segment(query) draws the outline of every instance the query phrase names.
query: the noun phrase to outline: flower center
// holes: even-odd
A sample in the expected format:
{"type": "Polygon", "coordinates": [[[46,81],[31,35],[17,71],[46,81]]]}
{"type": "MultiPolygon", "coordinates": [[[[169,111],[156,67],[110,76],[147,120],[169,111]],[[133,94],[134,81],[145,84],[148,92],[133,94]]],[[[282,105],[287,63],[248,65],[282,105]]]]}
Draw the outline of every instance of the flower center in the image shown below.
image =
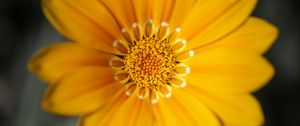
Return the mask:
{"type": "Polygon", "coordinates": [[[122,29],[123,39],[117,40],[113,42],[113,46],[120,54],[110,60],[108,65],[117,70],[115,77],[115,80],[123,84],[125,89],[125,94],[129,96],[135,93],[139,99],[149,99],[153,103],[157,103],[160,96],[168,98],[171,94],[172,87],[180,88],[186,86],[186,83],[183,77],[190,73],[190,68],[181,62],[193,56],[194,54],[193,50],[185,51],[184,49],[186,45],[186,40],[176,37],[180,30],[179,28],[171,29],[165,21],[156,27],[152,20],[148,20],[142,27],[140,24],[134,23],[130,30],[122,29]]]}
{"type": "Polygon", "coordinates": [[[135,42],[130,48],[128,55],[124,58],[125,67],[125,71],[130,74],[129,75],[132,81],[136,83],[138,87],[144,87],[149,89],[150,90],[156,90],[160,89],[161,85],[169,84],[172,79],[175,75],[175,68],[176,62],[175,57],[173,53],[167,40],[166,39],[160,40],[157,37],[153,36],[152,37],[146,38],[140,41],[135,42]]]}

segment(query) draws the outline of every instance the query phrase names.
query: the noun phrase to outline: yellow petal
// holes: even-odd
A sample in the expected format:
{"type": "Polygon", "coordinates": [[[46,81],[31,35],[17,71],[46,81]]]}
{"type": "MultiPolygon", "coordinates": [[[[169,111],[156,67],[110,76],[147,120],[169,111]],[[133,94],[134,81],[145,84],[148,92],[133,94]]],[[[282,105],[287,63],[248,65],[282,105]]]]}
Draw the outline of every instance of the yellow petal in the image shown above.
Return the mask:
{"type": "Polygon", "coordinates": [[[110,100],[111,100],[116,92],[121,89],[121,85],[115,82],[113,78],[113,73],[112,69],[103,67],[86,67],[79,69],[57,81],[55,85],[51,85],[48,89],[45,95],[43,102],[43,108],[47,110],[58,114],[67,115],[79,115],[91,112],[95,110],[105,104],[110,100]]]}
{"type": "Polygon", "coordinates": [[[220,92],[215,92],[204,90],[202,90],[196,87],[193,87],[194,84],[190,84],[191,86],[187,86],[187,91],[189,92],[205,103],[208,107],[210,107],[212,111],[214,111],[219,118],[223,123],[223,125],[228,126],[260,126],[264,123],[264,118],[262,110],[259,103],[254,97],[249,94],[238,94],[240,95],[232,94],[228,94],[220,92]]]}
{"type": "Polygon", "coordinates": [[[211,45],[211,47],[220,46],[226,47],[237,48],[246,50],[251,51],[262,54],[266,52],[270,47],[271,46],[278,35],[278,31],[275,26],[261,19],[253,17],[252,17],[248,19],[246,23],[242,25],[242,26],[232,33],[214,44],[211,45]]]}
{"type": "Polygon", "coordinates": [[[41,49],[38,53],[33,56],[29,62],[28,67],[34,74],[38,75],[41,79],[46,81],[47,82],[51,83],[57,80],[62,76],[65,74],[69,73],[81,67],[88,66],[108,66],[108,59],[112,56],[102,53],[101,53],[95,50],[85,48],[73,43],[58,43],[50,46],[46,48],[41,49]]]}
{"type": "Polygon", "coordinates": [[[174,95],[169,98],[166,98],[160,99],[157,105],[153,105],[153,111],[157,120],[158,125],[163,126],[220,126],[220,122],[219,121],[212,111],[201,101],[191,94],[183,89],[175,89],[172,94],[174,95]]]}
{"type": "Polygon", "coordinates": [[[141,24],[145,23],[148,18],[153,18],[149,15],[153,15],[151,14],[152,12],[152,8],[151,10],[152,4],[151,6],[152,0],[135,0],[133,3],[134,8],[135,10],[135,14],[137,19],[137,23],[138,22],[141,24]]]}
{"type": "Polygon", "coordinates": [[[198,0],[195,5],[187,16],[181,27],[182,31],[181,38],[185,38],[189,41],[187,44],[187,49],[190,49],[205,45],[217,40],[231,32],[233,30],[237,28],[240,24],[244,22],[249,15],[253,9],[256,2],[256,0],[198,0]]]}
{"type": "Polygon", "coordinates": [[[170,27],[175,27],[179,26],[186,15],[189,11],[192,6],[194,5],[195,1],[196,0],[153,0],[153,16],[154,20],[156,23],[167,22],[172,26],[170,27]]]}
{"type": "Polygon", "coordinates": [[[180,26],[182,22],[190,11],[191,11],[191,8],[195,5],[196,1],[197,0],[174,0],[175,4],[173,8],[171,9],[173,9],[171,14],[170,15],[169,13],[170,17],[168,21],[171,27],[178,27],[180,26]]]}
{"type": "Polygon", "coordinates": [[[122,28],[128,28],[130,27],[132,23],[136,22],[137,20],[135,13],[133,1],[131,0],[98,0],[102,5],[106,7],[106,8],[110,13],[117,21],[121,29],[122,28]]]}
{"type": "Polygon", "coordinates": [[[167,22],[169,23],[171,27],[175,27],[179,25],[182,21],[192,6],[195,2],[195,0],[137,0],[133,2],[136,15],[138,21],[142,24],[148,19],[153,19],[154,23],[159,24],[162,22],[167,22]]]}
{"type": "Polygon", "coordinates": [[[47,17],[50,21],[57,29],[59,31],[67,37],[72,40],[86,46],[104,51],[113,53],[114,52],[111,45],[114,40],[120,36],[120,31],[118,27],[117,23],[111,15],[104,6],[100,4],[97,0],[43,0],[43,9],[47,17]]]}
{"type": "Polygon", "coordinates": [[[79,126],[101,126],[101,122],[103,122],[103,120],[107,120],[107,118],[104,118],[106,114],[107,115],[111,115],[111,114],[116,112],[117,109],[114,108],[116,108],[125,101],[129,97],[125,95],[124,96],[124,91],[121,91],[121,90],[115,94],[112,99],[110,103],[107,104],[104,108],[100,108],[92,113],[82,115],[82,116],[79,122],[79,126]]]}
{"type": "Polygon", "coordinates": [[[174,5],[174,1],[172,0],[153,0],[153,18],[154,22],[161,24],[159,23],[166,21],[169,17],[170,12],[172,8],[174,5]]]}
{"type": "Polygon", "coordinates": [[[102,125],[109,126],[153,126],[154,121],[149,102],[145,100],[137,99],[137,97],[135,96],[129,96],[131,97],[125,96],[125,92],[121,92],[123,93],[117,95],[111,104],[109,104],[104,108],[99,110],[94,113],[86,115],[81,118],[81,121],[79,126],[104,126],[102,125]]]}
{"type": "Polygon", "coordinates": [[[197,87],[212,90],[223,92],[232,92],[236,93],[247,92],[252,92],[260,88],[266,84],[272,77],[274,73],[272,66],[261,56],[257,54],[250,52],[245,52],[244,50],[240,50],[231,48],[212,48],[208,50],[200,50],[202,49],[195,50],[195,56],[190,59],[187,63],[191,68],[191,73],[186,77],[187,81],[193,84],[197,87]]]}
{"type": "MultiPolygon", "coordinates": [[[[134,17],[137,19],[136,20],[131,21],[125,25],[129,25],[137,20],[140,24],[144,24],[147,20],[148,19],[153,19],[155,24],[159,24],[162,22],[167,22],[173,26],[171,27],[175,27],[179,25],[188,11],[195,1],[196,0],[176,0],[178,1],[172,0],[137,0],[133,2],[129,0],[125,0],[125,2],[121,2],[115,1],[110,4],[115,4],[120,6],[122,3],[125,7],[123,8],[132,8],[133,5],[133,10],[129,11],[123,11],[119,12],[115,10],[116,13],[123,13],[118,15],[126,15],[130,17],[134,17]],[[135,16],[131,16],[134,15],[135,13],[135,16]]],[[[109,8],[117,8],[112,5],[113,6],[109,8]]],[[[109,3],[109,1],[105,1],[105,3],[109,3]]],[[[131,9],[126,9],[129,10],[131,9]]],[[[122,17],[125,18],[127,17],[122,17]]]]}

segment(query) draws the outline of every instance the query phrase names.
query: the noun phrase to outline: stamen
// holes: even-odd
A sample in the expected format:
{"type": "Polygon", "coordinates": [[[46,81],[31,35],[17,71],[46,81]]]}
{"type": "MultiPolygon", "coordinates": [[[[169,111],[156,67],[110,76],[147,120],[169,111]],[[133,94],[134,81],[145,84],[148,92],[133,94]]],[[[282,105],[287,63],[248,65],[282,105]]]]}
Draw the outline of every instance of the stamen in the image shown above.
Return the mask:
{"type": "Polygon", "coordinates": [[[192,50],[187,51],[189,52],[185,52],[180,54],[176,56],[176,60],[179,61],[184,61],[189,59],[195,55],[195,52],[192,50]]]}
{"type": "Polygon", "coordinates": [[[145,31],[146,37],[150,37],[152,35],[153,27],[153,20],[151,19],[147,19],[146,26],[145,27],[145,31]]]}
{"type": "Polygon", "coordinates": [[[162,39],[167,33],[168,31],[168,23],[166,22],[162,22],[160,27],[158,31],[158,38],[162,39]]]}
{"type": "Polygon", "coordinates": [[[185,83],[184,79],[177,77],[175,78],[169,83],[173,86],[179,88],[185,87],[186,85],[186,81],[185,83]]]}
{"type": "Polygon", "coordinates": [[[132,29],[134,34],[137,41],[140,40],[141,36],[141,26],[137,23],[133,23],[132,25],[132,29]]]}
{"type": "Polygon", "coordinates": [[[125,54],[126,53],[128,52],[128,47],[119,40],[115,40],[112,44],[113,47],[121,53],[125,54]]]}
{"type": "Polygon", "coordinates": [[[177,40],[172,46],[172,50],[177,53],[183,51],[186,46],[187,42],[186,40],[182,39],[177,39],[177,40]]]}
{"type": "Polygon", "coordinates": [[[114,79],[118,82],[122,83],[126,83],[129,79],[129,74],[125,72],[121,72],[123,71],[120,72],[115,74],[114,79]]]}
{"type": "Polygon", "coordinates": [[[115,57],[109,60],[109,66],[115,69],[120,69],[124,67],[124,65],[123,60],[117,57],[115,57]]]}
{"type": "Polygon", "coordinates": [[[126,41],[130,44],[132,44],[132,40],[128,32],[124,27],[121,31],[126,41]]]}
{"type": "Polygon", "coordinates": [[[156,90],[151,90],[150,95],[150,99],[152,104],[154,104],[158,102],[159,98],[159,96],[156,90]]]}
{"type": "Polygon", "coordinates": [[[140,87],[138,88],[137,97],[141,99],[145,99],[148,95],[149,93],[149,89],[145,87],[140,87]]]}
{"type": "Polygon", "coordinates": [[[181,65],[177,65],[175,69],[175,71],[178,75],[183,76],[185,76],[189,74],[190,72],[190,67],[188,67],[188,66],[184,64],[179,64],[181,65]]]}
{"type": "Polygon", "coordinates": [[[171,92],[172,90],[170,86],[168,85],[163,85],[161,86],[159,91],[161,95],[167,98],[171,97],[171,92]]]}
{"type": "Polygon", "coordinates": [[[169,42],[172,43],[176,40],[177,37],[181,30],[181,28],[177,27],[177,29],[176,27],[174,31],[173,31],[169,37],[169,42]]]}
{"type": "Polygon", "coordinates": [[[129,96],[134,93],[135,89],[136,91],[137,85],[135,83],[131,82],[131,83],[126,84],[125,90],[125,94],[128,96],[129,96]]]}

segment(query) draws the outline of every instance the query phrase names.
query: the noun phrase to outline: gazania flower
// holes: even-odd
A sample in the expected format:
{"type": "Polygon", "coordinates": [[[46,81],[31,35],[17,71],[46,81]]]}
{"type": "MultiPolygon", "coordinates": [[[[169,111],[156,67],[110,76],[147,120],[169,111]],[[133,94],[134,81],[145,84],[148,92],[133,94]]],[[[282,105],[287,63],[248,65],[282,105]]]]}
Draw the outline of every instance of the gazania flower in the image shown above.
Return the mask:
{"type": "Polygon", "coordinates": [[[79,126],[130,126],[134,125],[143,126],[151,125],[170,126],[217,126],[221,125],[234,126],[255,126],[262,125],[264,118],[258,101],[250,94],[260,88],[270,80],[274,73],[272,66],[262,56],[271,45],[277,35],[277,31],[275,27],[261,19],[249,16],[255,5],[257,0],[43,0],[42,4],[45,14],[58,31],[68,38],[70,42],[54,44],[39,51],[31,60],[29,64],[29,69],[43,80],[48,83],[49,87],[45,94],[43,108],[48,111],[67,116],[81,116],[79,126]]]}

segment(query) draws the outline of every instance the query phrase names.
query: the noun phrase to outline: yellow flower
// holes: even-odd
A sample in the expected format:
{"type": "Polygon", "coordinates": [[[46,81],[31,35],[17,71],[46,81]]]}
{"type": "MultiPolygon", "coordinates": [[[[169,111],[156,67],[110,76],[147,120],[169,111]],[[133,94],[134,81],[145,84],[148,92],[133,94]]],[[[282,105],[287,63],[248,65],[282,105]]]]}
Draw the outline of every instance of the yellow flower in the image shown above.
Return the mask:
{"type": "Polygon", "coordinates": [[[274,73],[272,66],[262,56],[271,45],[278,33],[276,28],[262,19],[249,16],[257,1],[253,0],[43,0],[42,4],[46,16],[59,32],[70,39],[70,43],[57,43],[41,50],[32,58],[29,64],[29,69],[49,84],[42,105],[48,111],[67,116],[81,116],[79,126],[130,126],[134,125],[141,126],[155,125],[166,126],[217,126],[221,125],[232,126],[257,126],[262,125],[264,118],[260,105],[251,93],[259,89],[271,79],[274,73]]]}

